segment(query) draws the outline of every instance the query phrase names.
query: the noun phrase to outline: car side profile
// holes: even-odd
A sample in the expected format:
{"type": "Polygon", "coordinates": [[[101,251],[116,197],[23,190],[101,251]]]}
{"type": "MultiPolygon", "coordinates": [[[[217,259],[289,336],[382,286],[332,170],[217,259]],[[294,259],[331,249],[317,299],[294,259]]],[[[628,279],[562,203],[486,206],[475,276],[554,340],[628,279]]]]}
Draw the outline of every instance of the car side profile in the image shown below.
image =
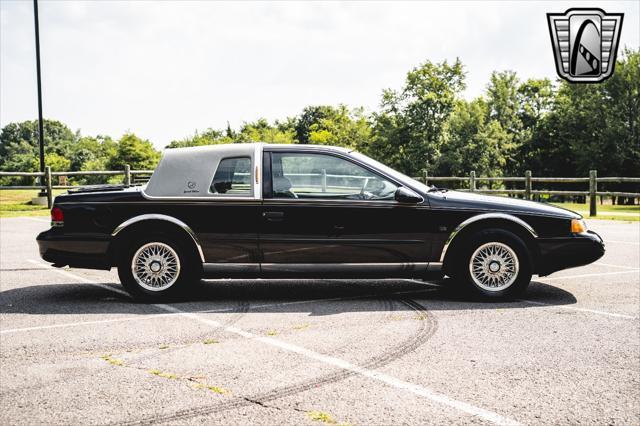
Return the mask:
{"type": "Polygon", "coordinates": [[[433,274],[445,274],[473,294],[492,299],[511,298],[524,292],[533,274],[546,275],[558,270],[590,263],[604,255],[604,243],[596,233],[587,230],[581,216],[571,211],[531,201],[445,190],[427,186],[355,151],[337,147],[254,143],[167,149],[147,185],[140,187],[105,186],[79,189],[56,197],[52,210],[52,228],[37,236],[41,257],[56,266],[107,269],[116,266],[124,288],[138,299],[152,301],[192,291],[200,278],[424,278],[433,274]]]}

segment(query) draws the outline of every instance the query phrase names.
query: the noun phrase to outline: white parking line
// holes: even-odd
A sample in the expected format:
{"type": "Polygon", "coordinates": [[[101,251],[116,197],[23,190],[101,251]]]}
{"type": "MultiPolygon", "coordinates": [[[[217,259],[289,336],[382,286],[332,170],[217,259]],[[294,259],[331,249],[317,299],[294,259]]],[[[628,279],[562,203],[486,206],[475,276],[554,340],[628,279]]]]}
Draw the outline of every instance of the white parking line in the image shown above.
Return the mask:
{"type": "Polygon", "coordinates": [[[535,301],[524,299],[519,299],[520,301],[531,304],[544,306],[548,306],[556,308],[567,309],[577,311],[585,312],[613,317],[620,318],[636,320],[639,317],[628,315],[608,312],[596,310],[567,306],[550,304],[542,302],[535,301]]]}
{"type": "Polygon", "coordinates": [[[612,275],[624,274],[629,273],[640,273],[640,269],[633,269],[633,270],[602,273],[596,273],[565,276],[551,277],[548,278],[544,277],[535,279],[538,281],[549,281],[567,279],[571,279],[589,277],[603,276],[612,275]]]}
{"type": "Polygon", "coordinates": [[[612,264],[599,262],[595,262],[594,265],[609,267],[620,268],[625,269],[634,270],[638,271],[639,269],[635,267],[631,267],[627,266],[612,264]]]}
{"type": "MultiPolygon", "coordinates": [[[[577,311],[585,312],[619,318],[630,319],[634,320],[639,318],[638,317],[624,314],[614,313],[604,311],[568,306],[551,304],[524,299],[520,299],[520,301],[531,304],[546,306],[550,306],[556,308],[567,309],[577,311]]],[[[547,281],[565,279],[571,279],[587,277],[591,277],[613,275],[629,273],[636,273],[640,274],[640,269],[631,268],[631,270],[604,273],[582,274],[581,275],[565,276],[546,278],[540,278],[535,281],[547,281]]],[[[627,268],[619,265],[596,263],[597,265],[605,266],[627,268]]]]}
{"type": "Polygon", "coordinates": [[[141,321],[160,317],[176,315],[171,313],[165,313],[163,314],[150,314],[142,316],[120,318],[101,320],[87,321],[66,323],[47,325],[0,330],[0,334],[9,334],[13,333],[31,331],[53,329],[90,325],[132,321],[141,321]]]}
{"type": "Polygon", "coordinates": [[[621,244],[640,245],[640,242],[621,241],[611,240],[606,240],[605,243],[606,244],[610,243],[621,244]]]}
{"type": "Polygon", "coordinates": [[[51,220],[50,219],[46,219],[34,217],[20,217],[21,219],[25,219],[33,221],[41,222],[42,223],[46,223],[50,224],[51,222],[51,220]]]}
{"type": "MultiPolygon", "coordinates": [[[[232,326],[226,327],[216,321],[201,317],[194,313],[187,312],[166,304],[153,304],[159,308],[180,315],[225,331],[234,334],[266,344],[286,351],[295,353],[356,374],[381,382],[398,389],[404,390],[432,401],[453,408],[497,425],[520,425],[517,421],[504,417],[499,414],[449,397],[422,386],[407,382],[377,371],[361,367],[338,358],[321,354],[297,345],[291,344],[278,339],[260,336],[254,334],[232,326]]],[[[76,277],[84,283],[98,285],[114,291],[118,290],[62,270],[52,268],[52,270],[70,277],[76,277]]],[[[33,260],[29,261],[33,263],[42,263],[33,260]]]]}
{"type": "Polygon", "coordinates": [[[60,274],[80,281],[86,283],[116,292],[117,293],[129,297],[129,295],[126,291],[103,284],[94,281],[72,273],[62,269],[56,268],[48,264],[31,259],[27,259],[28,262],[39,266],[43,266],[48,269],[52,270],[60,274]]]}

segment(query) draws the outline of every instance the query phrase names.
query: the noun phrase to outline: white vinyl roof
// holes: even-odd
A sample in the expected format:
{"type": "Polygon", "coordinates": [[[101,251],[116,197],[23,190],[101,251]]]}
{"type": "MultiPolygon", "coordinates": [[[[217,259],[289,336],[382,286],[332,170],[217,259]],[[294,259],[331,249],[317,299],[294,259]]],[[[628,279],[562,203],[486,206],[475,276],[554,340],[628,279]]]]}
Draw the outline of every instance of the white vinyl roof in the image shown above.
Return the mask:
{"type": "MultiPolygon", "coordinates": [[[[230,144],[170,149],[165,150],[157,167],[143,192],[147,198],[178,198],[213,197],[209,190],[214,174],[221,160],[225,158],[240,157],[250,157],[252,162],[252,175],[256,172],[257,166],[256,157],[260,158],[257,154],[261,153],[263,144],[259,143],[245,143],[241,144],[230,144]]],[[[260,187],[256,184],[251,198],[256,197],[260,187]]]]}

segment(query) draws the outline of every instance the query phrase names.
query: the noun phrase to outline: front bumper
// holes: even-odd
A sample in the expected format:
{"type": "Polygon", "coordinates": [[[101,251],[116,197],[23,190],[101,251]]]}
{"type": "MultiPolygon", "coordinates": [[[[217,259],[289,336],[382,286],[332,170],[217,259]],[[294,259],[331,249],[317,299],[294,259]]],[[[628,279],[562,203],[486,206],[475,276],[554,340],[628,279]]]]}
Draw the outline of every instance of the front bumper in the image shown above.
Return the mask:
{"type": "Polygon", "coordinates": [[[36,239],[39,246],[40,256],[46,261],[52,263],[58,267],[69,265],[71,267],[97,269],[110,269],[112,264],[109,253],[109,248],[111,240],[110,236],[98,234],[66,235],[62,234],[58,229],[53,228],[39,234],[36,239]]]}
{"type": "Polygon", "coordinates": [[[586,233],[576,234],[570,237],[554,238],[540,238],[537,240],[540,251],[539,261],[537,263],[536,273],[541,276],[548,275],[559,270],[590,264],[603,256],[605,252],[605,247],[602,238],[596,233],[588,230],[586,233]]]}

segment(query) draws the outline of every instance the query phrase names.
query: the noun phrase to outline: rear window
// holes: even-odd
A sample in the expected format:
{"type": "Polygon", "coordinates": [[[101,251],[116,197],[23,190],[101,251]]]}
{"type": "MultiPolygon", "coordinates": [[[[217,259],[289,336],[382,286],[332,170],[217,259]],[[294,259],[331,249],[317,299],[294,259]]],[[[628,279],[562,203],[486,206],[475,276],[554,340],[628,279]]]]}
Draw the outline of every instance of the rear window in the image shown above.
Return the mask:
{"type": "Polygon", "coordinates": [[[221,160],[216,171],[212,182],[210,186],[210,193],[217,195],[236,196],[252,196],[251,161],[250,157],[234,157],[221,160]]]}

